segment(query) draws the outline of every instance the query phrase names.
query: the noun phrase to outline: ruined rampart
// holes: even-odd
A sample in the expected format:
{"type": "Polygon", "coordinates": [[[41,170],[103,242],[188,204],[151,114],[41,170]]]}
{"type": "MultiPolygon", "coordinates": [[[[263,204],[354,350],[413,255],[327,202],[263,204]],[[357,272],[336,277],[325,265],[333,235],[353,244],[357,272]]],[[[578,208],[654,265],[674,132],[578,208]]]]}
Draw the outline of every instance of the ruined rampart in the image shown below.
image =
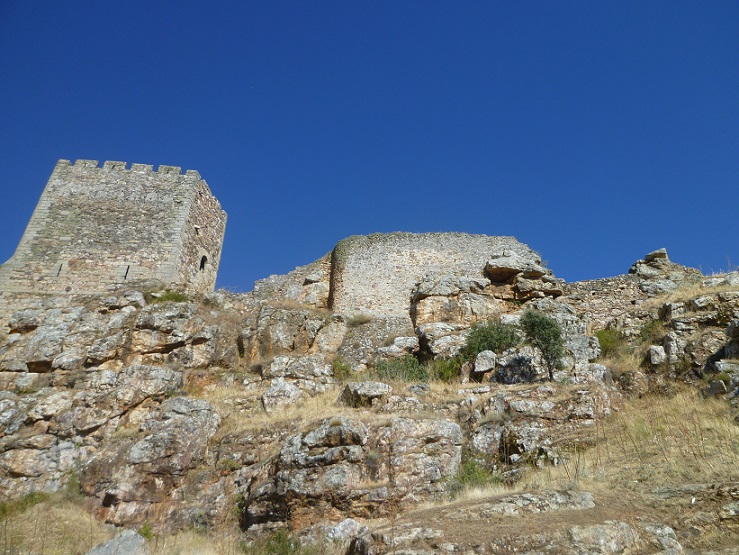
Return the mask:
{"type": "Polygon", "coordinates": [[[533,251],[512,237],[495,237],[457,233],[391,233],[350,237],[338,243],[332,252],[330,308],[339,313],[408,317],[412,292],[423,276],[476,276],[483,277],[486,264],[491,257],[502,255],[504,251],[510,251],[525,257],[538,258],[533,251]]]}

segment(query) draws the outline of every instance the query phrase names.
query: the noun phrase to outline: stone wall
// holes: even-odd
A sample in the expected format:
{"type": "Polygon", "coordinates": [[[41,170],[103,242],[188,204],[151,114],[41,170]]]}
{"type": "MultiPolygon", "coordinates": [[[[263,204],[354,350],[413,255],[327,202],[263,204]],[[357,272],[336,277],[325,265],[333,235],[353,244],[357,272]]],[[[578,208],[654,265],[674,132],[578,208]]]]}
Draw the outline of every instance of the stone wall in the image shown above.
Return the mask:
{"type": "Polygon", "coordinates": [[[186,289],[201,292],[214,290],[221,254],[225,227],[226,215],[204,180],[199,180],[196,184],[188,219],[181,232],[183,241],[177,266],[177,282],[184,284],[186,289]]]}
{"type": "Polygon", "coordinates": [[[332,253],[330,308],[336,312],[353,315],[358,314],[392,316],[409,316],[412,291],[424,276],[442,277],[451,275],[483,277],[486,263],[489,259],[506,251],[514,252],[526,258],[539,258],[532,250],[512,237],[495,237],[457,233],[392,233],[350,237],[338,243],[332,253]]]}
{"type": "Polygon", "coordinates": [[[640,288],[641,280],[633,274],[628,274],[613,277],[569,283],[564,287],[564,294],[558,301],[568,304],[574,308],[579,316],[587,320],[592,331],[609,328],[619,328],[625,326],[624,319],[636,309],[651,298],[640,288]]]}
{"type": "Polygon", "coordinates": [[[100,168],[97,161],[79,160],[74,164],[61,159],[55,167],[14,256],[0,267],[0,291],[78,294],[103,292],[130,283],[153,281],[167,287],[190,291],[208,291],[214,288],[225,228],[226,215],[197,171],[188,170],[183,176],[179,167],[161,166],[155,172],[151,165],[133,164],[128,170],[125,162],[107,162],[100,168]]]}

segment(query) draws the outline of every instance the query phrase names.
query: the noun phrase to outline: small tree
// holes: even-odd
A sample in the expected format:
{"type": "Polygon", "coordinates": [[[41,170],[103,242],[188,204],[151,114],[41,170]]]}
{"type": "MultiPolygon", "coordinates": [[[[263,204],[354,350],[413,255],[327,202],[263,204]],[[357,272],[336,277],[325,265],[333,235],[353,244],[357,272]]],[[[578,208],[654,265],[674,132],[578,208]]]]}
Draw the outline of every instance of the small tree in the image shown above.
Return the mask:
{"type": "Polygon", "coordinates": [[[539,350],[546,365],[550,381],[553,381],[553,371],[562,367],[562,358],[564,355],[564,349],[562,335],[562,331],[558,323],[552,318],[535,310],[527,310],[521,318],[520,323],[528,342],[533,346],[539,350]]]}

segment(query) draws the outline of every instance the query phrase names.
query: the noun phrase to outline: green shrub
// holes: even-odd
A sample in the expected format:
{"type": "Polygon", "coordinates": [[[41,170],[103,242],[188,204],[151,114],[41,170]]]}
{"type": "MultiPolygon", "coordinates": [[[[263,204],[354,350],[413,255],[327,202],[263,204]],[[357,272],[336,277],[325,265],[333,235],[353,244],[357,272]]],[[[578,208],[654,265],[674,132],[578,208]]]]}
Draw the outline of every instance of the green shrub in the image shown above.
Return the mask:
{"type": "Polygon", "coordinates": [[[651,320],[644,323],[640,330],[640,338],[643,343],[652,345],[660,341],[666,335],[666,326],[664,322],[660,320],[651,320]]]}
{"type": "Polygon", "coordinates": [[[610,329],[605,329],[594,332],[599,341],[601,350],[600,357],[605,358],[617,355],[625,344],[624,337],[618,330],[610,329]]]}
{"type": "Polygon", "coordinates": [[[147,521],[139,528],[138,532],[143,538],[147,540],[151,540],[155,537],[155,533],[153,528],[147,521]]]}
{"type": "Polygon", "coordinates": [[[265,538],[258,539],[253,545],[242,544],[241,550],[243,554],[254,555],[317,555],[322,551],[315,545],[304,545],[285,530],[279,530],[272,533],[265,538]]]}
{"type": "Polygon", "coordinates": [[[447,491],[453,499],[457,497],[466,490],[474,488],[483,488],[491,485],[503,483],[500,476],[477,461],[473,459],[463,460],[455,476],[448,481],[447,486],[447,491]]]}
{"type": "Polygon", "coordinates": [[[342,382],[346,381],[350,379],[352,375],[352,370],[350,365],[340,357],[338,357],[332,361],[332,367],[333,375],[335,379],[342,382]]]}
{"type": "Polygon", "coordinates": [[[472,359],[477,356],[480,352],[487,350],[493,351],[499,354],[506,350],[515,346],[520,343],[521,339],[516,326],[498,321],[490,321],[492,322],[480,323],[473,325],[467,337],[466,343],[461,352],[462,356],[467,359],[472,359]]]}
{"type": "Polygon", "coordinates": [[[429,361],[427,364],[428,371],[430,379],[448,383],[454,381],[459,377],[462,363],[461,357],[454,357],[449,359],[441,359],[429,361]]]}
{"type": "Polygon", "coordinates": [[[11,516],[15,515],[22,514],[36,505],[45,501],[50,498],[49,494],[42,492],[31,492],[20,498],[13,500],[0,502],[0,522],[11,516]]]}
{"type": "Polygon", "coordinates": [[[716,374],[717,375],[710,377],[709,375],[710,381],[718,380],[721,381],[725,383],[727,387],[729,387],[731,383],[731,375],[725,372],[720,372],[722,373],[716,374]]]}
{"type": "Polygon", "coordinates": [[[393,380],[413,382],[424,381],[428,381],[429,377],[428,367],[420,364],[418,360],[411,355],[406,355],[405,357],[397,359],[385,360],[378,361],[375,367],[375,373],[378,379],[383,380],[393,380]]]}
{"type": "Polygon", "coordinates": [[[172,291],[168,290],[160,294],[152,294],[150,299],[146,299],[151,303],[176,302],[187,302],[190,300],[188,296],[180,292],[176,291],[172,291]]]}
{"type": "Polygon", "coordinates": [[[562,367],[562,358],[564,355],[564,348],[562,336],[562,331],[558,323],[552,318],[542,313],[532,310],[527,310],[521,318],[520,323],[528,342],[533,346],[539,350],[548,370],[550,381],[553,381],[553,370],[558,369],[562,367]]]}

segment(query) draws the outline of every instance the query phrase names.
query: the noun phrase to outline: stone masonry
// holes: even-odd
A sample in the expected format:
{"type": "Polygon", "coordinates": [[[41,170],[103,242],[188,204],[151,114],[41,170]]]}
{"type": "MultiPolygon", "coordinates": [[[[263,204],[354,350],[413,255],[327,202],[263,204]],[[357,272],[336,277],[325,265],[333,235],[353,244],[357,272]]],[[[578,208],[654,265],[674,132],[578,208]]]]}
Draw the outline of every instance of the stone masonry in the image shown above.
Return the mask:
{"type": "Polygon", "coordinates": [[[512,237],[496,237],[458,233],[390,233],[350,237],[338,243],[332,252],[331,267],[331,289],[330,308],[338,313],[409,317],[412,291],[423,277],[440,278],[444,276],[471,276],[483,278],[486,261],[507,251],[526,258],[537,259],[538,255],[528,247],[512,237]]]}
{"type": "Polygon", "coordinates": [[[90,294],[103,293],[124,285],[143,282],[186,292],[206,292],[214,289],[226,224],[226,214],[197,171],[189,170],[183,175],[179,167],[161,165],[156,172],[151,165],[133,164],[128,169],[125,162],[106,162],[100,168],[97,161],[77,160],[75,164],[62,159],[56,165],[17,249],[12,258],[0,267],[0,293],[37,293],[90,294]]]}

